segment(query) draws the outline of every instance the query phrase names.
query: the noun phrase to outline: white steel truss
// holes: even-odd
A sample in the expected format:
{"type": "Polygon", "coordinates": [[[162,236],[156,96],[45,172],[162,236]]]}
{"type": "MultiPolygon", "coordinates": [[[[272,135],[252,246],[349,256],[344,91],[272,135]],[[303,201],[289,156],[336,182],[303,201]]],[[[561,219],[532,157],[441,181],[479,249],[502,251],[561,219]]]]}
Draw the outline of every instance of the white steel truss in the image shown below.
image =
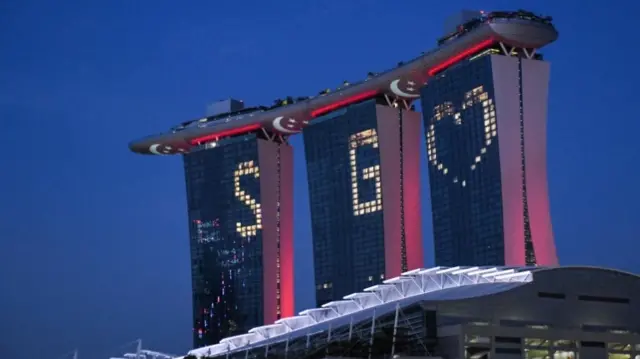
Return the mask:
{"type": "Polygon", "coordinates": [[[412,101],[413,100],[409,100],[398,97],[395,97],[385,94],[384,97],[386,103],[389,107],[400,108],[404,110],[410,110],[412,101]]]}
{"type": "MultiPolygon", "coordinates": [[[[177,357],[173,355],[156,351],[148,350],[142,348],[142,341],[143,340],[139,339],[134,342],[137,343],[136,352],[134,353],[125,353],[122,358],[118,357],[112,357],[109,359],[182,359],[185,357],[177,357]]],[[[77,359],[77,351],[76,353],[73,359],[77,359]]]]}
{"type": "Polygon", "coordinates": [[[273,133],[271,133],[264,128],[261,128],[261,132],[262,134],[268,141],[273,142],[284,143],[288,143],[288,137],[290,136],[273,133]]]}
{"type": "MultiPolygon", "coordinates": [[[[532,272],[538,267],[458,267],[438,267],[427,269],[420,268],[403,273],[401,276],[386,280],[381,284],[366,288],[363,292],[355,293],[345,296],[343,300],[333,301],[325,304],[320,308],[315,308],[302,311],[298,316],[280,319],[273,324],[253,328],[246,334],[225,338],[218,344],[191,350],[188,354],[199,357],[204,356],[219,356],[252,348],[272,342],[278,337],[288,341],[292,339],[305,336],[316,324],[323,323],[331,325],[334,320],[345,317],[361,311],[375,309],[380,306],[392,303],[397,305],[408,299],[418,299],[423,296],[428,300],[428,295],[445,289],[491,283],[527,283],[533,280],[532,272]]],[[[481,296],[485,290],[478,290],[477,296],[481,296]]]]}
{"type": "Polygon", "coordinates": [[[501,49],[504,55],[509,56],[513,56],[517,54],[521,51],[527,59],[531,59],[535,56],[536,50],[535,48],[531,48],[529,49],[525,48],[521,48],[514,46],[510,46],[506,45],[502,42],[499,42],[500,49],[501,49]]]}

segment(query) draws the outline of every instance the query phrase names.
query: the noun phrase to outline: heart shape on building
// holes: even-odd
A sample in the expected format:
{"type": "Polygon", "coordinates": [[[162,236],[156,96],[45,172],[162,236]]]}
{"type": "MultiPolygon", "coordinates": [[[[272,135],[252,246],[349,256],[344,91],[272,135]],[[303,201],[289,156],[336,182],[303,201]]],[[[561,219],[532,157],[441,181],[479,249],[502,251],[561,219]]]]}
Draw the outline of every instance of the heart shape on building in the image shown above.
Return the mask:
{"type": "MultiPolygon", "coordinates": [[[[482,111],[483,130],[484,137],[482,145],[469,164],[471,171],[475,170],[481,162],[487,151],[487,147],[491,145],[493,138],[497,136],[497,127],[495,109],[495,105],[489,95],[481,85],[469,91],[466,92],[462,103],[455,107],[452,102],[448,102],[435,106],[432,118],[427,131],[427,142],[428,162],[444,175],[448,175],[450,170],[447,164],[438,154],[436,128],[438,122],[450,119],[453,121],[454,126],[464,126],[466,123],[462,112],[476,105],[482,105],[482,111]]],[[[466,179],[461,177],[463,173],[453,175],[453,182],[466,186],[466,179]]]]}

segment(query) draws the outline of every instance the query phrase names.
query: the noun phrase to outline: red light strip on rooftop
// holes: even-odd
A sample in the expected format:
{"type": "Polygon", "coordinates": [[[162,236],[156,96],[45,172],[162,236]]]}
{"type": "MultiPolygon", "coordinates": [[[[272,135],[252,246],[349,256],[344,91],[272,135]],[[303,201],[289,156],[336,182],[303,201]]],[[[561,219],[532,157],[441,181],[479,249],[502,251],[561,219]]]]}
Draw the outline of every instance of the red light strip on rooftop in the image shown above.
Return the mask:
{"type": "Polygon", "coordinates": [[[459,62],[469,56],[494,44],[494,38],[489,38],[459,53],[437,65],[428,70],[428,75],[432,76],[459,62]]]}
{"type": "Polygon", "coordinates": [[[343,107],[371,98],[375,97],[379,92],[372,90],[363,93],[346,98],[336,102],[317,109],[311,112],[311,116],[315,118],[323,115],[343,107]]]}
{"type": "Polygon", "coordinates": [[[218,138],[239,134],[246,133],[252,131],[257,130],[261,128],[260,124],[253,124],[242,127],[228,130],[210,134],[195,138],[190,140],[190,145],[196,145],[201,143],[220,139],[218,138]]]}

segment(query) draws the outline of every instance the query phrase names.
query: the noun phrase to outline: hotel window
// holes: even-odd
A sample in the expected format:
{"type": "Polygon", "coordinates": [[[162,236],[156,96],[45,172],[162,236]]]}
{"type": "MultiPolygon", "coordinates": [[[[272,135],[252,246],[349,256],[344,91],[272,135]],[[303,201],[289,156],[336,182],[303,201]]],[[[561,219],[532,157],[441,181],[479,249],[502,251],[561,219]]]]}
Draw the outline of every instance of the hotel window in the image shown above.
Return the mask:
{"type": "Polygon", "coordinates": [[[537,348],[542,347],[549,347],[550,345],[549,340],[545,339],[531,338],[525,338],[524,342],[524,346],[537,348]]]}
{"type": "Polygon", "coordinates": [[[473,321],[475,322],[470,322],[469,325],[476,326],[489,326],[490,324],[489,322],[481,321],[473,321]]]}
{"type": "Polygon", "coordinates": [[[574,351],[557,350],[553,352],[553,359],[574,359],[578,358],[577,352],[575,351],[574,351]]]}
{"type": "Polygon", "coordinates": [[[553,346],[556,347],[571,347],[573,348],[577,346],[575,341],[571,340],[567,340],[561,339],[563,340],[556,340],[553,342],[553,346]]]}
{"type": "Polygon", "coordinates": [[[632,348],[631,344],[613,343],[607,343],[607,346],[608,350],[616,352],[631,352],[632,348]]]}
{"type": "Polygon", "coordinates": [[[491,340],[490,337],[474,335],[467,335],[466,334],[465,339],[467,343],[486,344],[490,344],[491,340]]]}
{"type": "Polygon", "coordinates": [[[545,349],[542,350],[538,349],[529,349],[525,348],[524,351],[525,353],[524,358],[527,359],[550,359],[549,351],[545,349]]]}
{"type": "Polygon", "coordinates": [[[610,353],[609,351],[608,355],[608,359],[631,359],[631,354],[629,353],[610,353]]]}
{"type": "Polygon", "coordinates": [[[531,329],[544,330],[548,329],[549,327],[548,325],[544,325],[536,324],[534,325],[527,325],[526,327],[531,329]]]}

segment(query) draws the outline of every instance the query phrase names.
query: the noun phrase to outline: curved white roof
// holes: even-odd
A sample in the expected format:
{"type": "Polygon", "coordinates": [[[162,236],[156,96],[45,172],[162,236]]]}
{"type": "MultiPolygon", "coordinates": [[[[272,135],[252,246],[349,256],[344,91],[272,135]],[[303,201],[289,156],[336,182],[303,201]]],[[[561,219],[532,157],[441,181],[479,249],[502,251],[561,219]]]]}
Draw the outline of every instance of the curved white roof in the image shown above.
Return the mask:
{"type": "Polygon", "coordinates": [[[212,356],[241,351],[271,343],[294,339],[312,333],[324,330],[330,326],[334,328],[347,324],[356,316],[360,320],[394,310],[397,305],[405,306],[415,302],[427,300],[437,301],[444,300],[454,300],[488,295],[508,290],[520,286],[533,280],[532,272],[539,267],[436,267],[428,269],[417,269],[403,273],[401,276],[386,280],[381,284],[367,288],[362,292],[346,295],[344,299],[328,303],[319,308],[304,310],[297,316],[281,319],[272,324],[253,328],[246,334],[225,338],[218,344],[191,350],[188,354],[198,356],[212,356]]]}

